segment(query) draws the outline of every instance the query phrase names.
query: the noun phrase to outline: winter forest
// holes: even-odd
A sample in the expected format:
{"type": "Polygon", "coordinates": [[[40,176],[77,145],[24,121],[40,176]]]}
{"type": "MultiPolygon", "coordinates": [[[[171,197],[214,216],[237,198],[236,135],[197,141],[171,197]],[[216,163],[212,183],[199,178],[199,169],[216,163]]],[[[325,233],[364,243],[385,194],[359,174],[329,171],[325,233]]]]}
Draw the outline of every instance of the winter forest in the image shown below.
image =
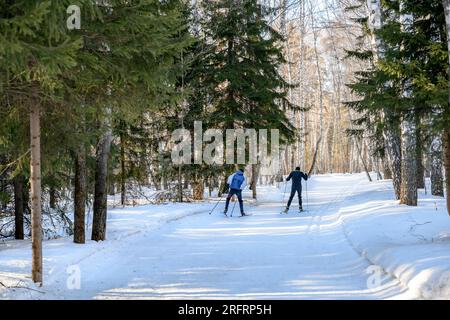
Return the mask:
{"type": "Polygon", "coordinates": [[[0,299],[450,299],[450,0],[0,0],[0,299]],[[263,166],[267,159],[271,171],[263,166]]]}

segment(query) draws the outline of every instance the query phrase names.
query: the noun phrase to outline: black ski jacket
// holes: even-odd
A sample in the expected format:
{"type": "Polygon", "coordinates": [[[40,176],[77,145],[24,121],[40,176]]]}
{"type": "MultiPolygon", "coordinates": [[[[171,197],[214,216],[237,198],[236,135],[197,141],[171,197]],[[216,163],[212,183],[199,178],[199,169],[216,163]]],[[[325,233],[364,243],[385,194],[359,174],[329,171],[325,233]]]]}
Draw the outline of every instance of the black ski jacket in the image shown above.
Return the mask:
{"type": "Polygon", "coordinates": [[[286,181],[290,181],[292,178],[292,185],[291,189],[294,190],[300,190],[302,189],[302,185],[301,182],[302,178],[306,180],[308,179],[308,175],[304,173],[301,171],[295,170],[297,171],[292,171],[287,178],[286,181]]]}

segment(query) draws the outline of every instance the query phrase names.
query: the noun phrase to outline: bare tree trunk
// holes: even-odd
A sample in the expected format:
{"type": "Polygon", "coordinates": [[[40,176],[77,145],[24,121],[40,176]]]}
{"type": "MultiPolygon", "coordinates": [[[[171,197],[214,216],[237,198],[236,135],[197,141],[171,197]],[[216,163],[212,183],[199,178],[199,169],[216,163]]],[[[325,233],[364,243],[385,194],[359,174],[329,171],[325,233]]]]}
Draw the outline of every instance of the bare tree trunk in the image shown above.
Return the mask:
{"type": "Polygon", "coordinates": [[[204,182],[202,178],[199,178],[197,176],[193,184],[193,199],[196,200],[203,200],[204,198],[204,182]]]}
{"type": "Polygon", "coordinates": [[[85,244],[85,218],[86,196],[87,189],[86,182],[86,151],[84,145],[81,143],[75,155],[75,179],[74,202],[74,243],[85,244]]]}
{"type": "Polygon", "coordinates": [[[435,196],[444,196],[444,186],[443,181],[444,181],[442,173],[443,172],[442,159],[443,152],[442,149],[442,139],[438,136],[434,136],[430,146],[430,172],[431,172],[430,176],[431,182],[431,194],[435,196]]]}
{"type": "MultiPolygon", "coordinates": [[[[0,179],[0,192],[7,192],[7,186],[8,184],[6,179],[0,179]]],[[[4,200],[2,196],[2,198],[0,198],[0,209],[6,210],[8,205],[8,201],[9,202],[6,198],[4,200]]]]}
{"type": "Polygon", "coordinates": [[[162,190],[161,189],[161,180],[157,173],[157,172],[154,171],[153,168],[150,168],[148,172],[149,172],[151,178],[151,182],[153,183],[154,188],[158,191],[162,190]]]}
{"type": "Polygon", "coordinates": [[[416,153],[417,173],[416,171],[417,187],[419,189],[424,189],[425,187],[425,168],[423,162],[423,143],[422,138],[421,131],[419,127],[420,122],[419,122],[415,125],[417,126],[416,135],[417,146],[416,147],[416,153]]]}
{"type": "MultiPolygon", "coordinates": [[[[444,130],[443,137],[444,160],[444,164],[446,179],[446,187],[447,209],[449,216],[450,214],[450,130],[448,129],[444,130]]],[[[443,3],[445,15],[447,36],[448,47],[448,53],[449,61],[450,63],[450,0],[443,0],[443,3]]],[[[449,102],[448,107],[450,104],[450,93],[449,96],[449,102]]],[[[449,83],[449,94],[450,92],[450,81],[449,83]]]]}
{"type": "Polygon", "coordinates": [[[400,203],[412,206],[417,206],[417,166],[416,159],[417,155],[416,150],[416,132],[415,121],[410,119],[405,118],[402,122],[402,155],[401,178],[402,183],[401,186],[401,192],[400,203]]]}
{"type": "Polygon", "coordinates": [[[112,138],[112,132],[109,121],[106,121],[106,131],[100,139],[96,151],[95,181],[94,200],[92,234],[91,240],[102,241],[106,239],[107,202],[107,188],[108,158],[109,156],[112,138]]]}
{"type": "Polygon", "coordinates": [[[390,169],[389,164],[388,165],[387,160],[385,156],[381,161],[382,161],[383,175],[384,177],[382,178],[387,179],[392,179],[392,173],[390,169]]]}
{"type": "Polygon", "coordinates": [[[420,189],[424,189],[425,187],[425,169],[423,163],[422,152],[418,151],[417,158],[416,157],[417,169],[416,176],[417,182],[416,180],[417,188],[420,189]]]}
{"type": "Polygon", "coordinates": [[[320,67],[320,62],[318,48],[317,44],[318,38],[318,34],[316,29],[315,20],[315,15],[312,2],[310,0],[310,6],[311,20],[313,31],[313,44],[316,66],[317,74],[319,89],[319,101],[320,115],[319,119],[320,131],[320,140],[319,138],[321,144],[319,149],[316,148],[316,152],[319,151],[320,153],[320,165],[323,165],[324,161],[323,156],[323,141],[322,137],[324,136],[324,105],[323,101],[324,97],[323,87],[322,74],[320,67]]]}
{"type": "Polygon", "coordinates": [[[304,109],[305,107],[305,48],[305,29],[306,25],[305,20],[306,11],[305,6],[305,1],[301,1],[299,6],[300,12],[300,24],[299,28],[300,46],[300,59],[299,74],[299,88],[300,92],[299,105],[301,109],[299,113],[300,113],[300,127],[299,133],[300,145],[299,149],[300,161],[299,165],[303,168],[307,167],[306,166],[306,134],[307,130],[306,125],[306,117],[304,109]]]}
{"type": "MultiPolygon", "coordinates": [[[[355,139],[353,139],[355,145],[357,150],[358,156],[363,166],[364,170],[365,171],[369,181],[372,182],[372,178],[371,178],[369,170],[367,166],[367,164],[364,158],[362,150],[357,140],[355,139]]],[[[352,124],[353,120],[352,115],[349,110],[348,115],[350,125],[352,124]]],[[[361,141],[363,141],[362,139],[361,141]]]]}
{"type": "Polygon", "coordinates": [[[444,136],[443,140],[444,148],[444,165],[446,177],[446,197],[448,214],[450,215],[450,130],[446,129],[448,130],[444,130],[444,136]]]}
{"type": "Polygon", "coordinates": [[[316,164],[318,151],[319,150],[322,137],[323,136],[320,136],[316,143],[315,151],[314,152],[311,165],[309,170],[307,174],[308,174],[309,177],[312,174],[316,164]]]}
{"type": "Polygon", "coordinates": [[[115,182],[114,179],[107,179],[107,194],[111,196],[115,196],[116,192],[115,182]]]}
{"type": "Polygon", "coordinates": [[[358,153],[362,164],[365,172],[368,178],[369,182],[372,182],[372,178],[371,178],[369,170],[367,166],[367,164],[363,156],[361,148],[358,142],[359,141],[355,141],[355,143],[357,150],[358,153]]]}
{"type": "Polygon", "coordinates": [[[30,126],[31,148],[31,173],[30,177],[31,193],[31,218],[32,240],[32,278],[33,282],[42,284],[43,280],[42,275],[42,226],[41,203],[41,163],[40,140],[40,107],[36,98],[32,103],[30,114],[30,126]]]}
{"type": "Polygon", "coordinates": [[[252,197],[253,199],[257,199],[257,193],[256,189],[259,173],[260,165],[258,164],[252,164],[251,167],[251,182],[250,187],[252,191],[252,197]]]}
{"type": "MultiPolygon", "coordinates": [[[[208,198],[211,198],[212,196],[213,188],[214,190],[213,183],[214,183],[211,177],[208,177],[207,180],[208,194],[208,198]]],[[[181,187],[181,182],[180,185],[181,187]]]]}
{"type": "MultiPolygon", "coordinates": [[[[29,180],[25,179],[25,177],[24,176],[24,180],[23,199],[23,207],[24,215],[29,214],[31,213],[30,200],[30,189],[29,180]]],[[[30,230],[30,234],[31,236],[31,232],[30,230]]]]}
{"type": "MultiPolygon", "coordinates": [[[[416,118],[414,115],[413,111],[409,111],[406,115],[404,115],[401,123],[402,155],[401,177],[402,181],[400,203],[412,206],[417,206],[417,131],[416,118]]],[[[402,31],[408,32],[413,22],[413,17],[411,14],[402,12],[406,0],[400,0],[400,23],[402,31]]],[[[402,96],[405,98],[411,98],[411,79],[406,79],[402,89],[402,96]]],[[[409,64],[410,60],[405,60],[404,63],[409,64]]],[[[403,43],[401,49],[403,52],[403,43]]]]}
{"type": "Polygon", "coordinates": [[[121,133],[120,138],[120,152],[121,172],[120,178],[121,190],[121,205],[123,206],[125,205],[126,197],[126,187],[125,158],[125,146],[124,135],[125,134],[121,133]]]}
{"type": "Polygon", "coordinates": [[[24,177],[21,175],[17,175],[14,179],[13,184],[14,182],[14,193],[15,215],[15,239],[24,239],[24,223],[23,225],[24,219],[24,177]]]}
{"type": "Polygon", "coordinates": [[[398,131],[391,128],[387,128],[389,129],[384,130],[385,140],[386,142],[387,156],[392,176],[394,191],[397,200],[401,199],[400,198],[402,181],[401,178],[402,155],[401,150],[401,140],[400,135],[396,132],[398,131]]]}
{"type": "Polygon", "coordinates": [[[328,126],[326,135],[327,137],[327,153],[328,157],[327,162],[327,169],[328,173],[333,173],[333,153],[334,133],[334,119],[331,118],[328,126]]]}
{"type": "Polygon", "coordinates": [[[377,180],[383,180],[383,177],[381,173],[381,159],[378,157],[376,157],[375,160],[376,166],[377,180]]]}
{"type": "Polygon", "coordinates": [[[51,186],[49,190],[49,207],[52,209],[56,209],[57,197],[57,192],[54,186],[51,186]]]}
{"type": "Polygon", "coordinates": [[[179,202],[183,202],[183,189],[182,172],[182,166],[183,165],[179,164],[178,171],[178,196],[179,202]]]}
{"type": "MultiPolygon", "coordinates": [[[[287,9],[288,1],[286,0],[281,0],[280,7],[281,11],[280,18],[280,29],[281,33],[285,39],[285,50],[287,73],[287,80],[290,85],[292,82],[292,58],[291,51],[290,36],[287,29],[287,23],[286,18],[288,7],[287,9]]],[[[290,167],[295,167],[297,159],[298,154],[297,141],[286,148],[286,161],[290,167]]],[[[296,115],[295,110],[286,109],[286,114],[289,120],[295,125],[296,121],[296,115]]],[[[290,86],[288,89],[288,98],[289,102],[295,104],[295,99],[293,94],[293,90],[290,86]]],[[[252,189],[253,193],[253,198],[256,199],[256,186],[255,189],[252,189]]],[[[252,165],[252,175],[255,169],[252,165]]]]}
{"type": "Polygon", "coordinates": [[[163,190],[168,190],[169,188],[169,183],[166,173],[164,173],[162,177],[162,180],[163,190]]]}

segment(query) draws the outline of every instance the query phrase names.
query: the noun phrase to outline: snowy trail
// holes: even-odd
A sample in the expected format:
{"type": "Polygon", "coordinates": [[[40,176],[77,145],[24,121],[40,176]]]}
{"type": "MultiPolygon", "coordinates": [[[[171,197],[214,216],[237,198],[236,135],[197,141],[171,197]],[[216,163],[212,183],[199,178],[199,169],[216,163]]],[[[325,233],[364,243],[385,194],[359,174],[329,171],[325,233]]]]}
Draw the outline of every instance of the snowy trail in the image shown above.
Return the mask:
{"type": "Polygon", "coordinates": [[[190,298],[225,299],[229,298],[250,299],[366,299],[411,298],[398,281],[385,276],[382,286],[368,290],[367,283],[369,262],[356,253],[347,240],[340,224],[338,211],[341,203],[358,189],[359,178],[344,177],[335,183],[345,187],[339,188],[319,182],[311,183],[309,195],[309,210],[301,215],[292,209],[289,215],[279,215],[281,194],[274,193],[275,188],[261,189],[260,194],[268,194],[259,205],[249,207],[250,217],[240,218],[226,218],[220,213],[221,205],[211,217],[207,212],[171,222],[154,231],[134,235],[123,239],[113,247],[95,253],[79,262],[81,273],[81,290],[68,290],[66,286],[67,274],[55,275],[47,285],[44,294],[34,293],[34,298],[55,299],[177,299],[190,298]]]}

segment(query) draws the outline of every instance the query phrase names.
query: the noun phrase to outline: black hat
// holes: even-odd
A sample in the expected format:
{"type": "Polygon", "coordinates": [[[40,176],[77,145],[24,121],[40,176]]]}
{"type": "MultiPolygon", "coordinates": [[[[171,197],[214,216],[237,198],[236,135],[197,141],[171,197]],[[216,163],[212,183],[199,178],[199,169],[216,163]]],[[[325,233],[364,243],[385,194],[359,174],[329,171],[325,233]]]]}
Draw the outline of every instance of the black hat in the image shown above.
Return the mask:
{"type": "Polygon", "coordinates": [[[296,167],[295,170],[300,170],[300,167],[296,167]]]}

